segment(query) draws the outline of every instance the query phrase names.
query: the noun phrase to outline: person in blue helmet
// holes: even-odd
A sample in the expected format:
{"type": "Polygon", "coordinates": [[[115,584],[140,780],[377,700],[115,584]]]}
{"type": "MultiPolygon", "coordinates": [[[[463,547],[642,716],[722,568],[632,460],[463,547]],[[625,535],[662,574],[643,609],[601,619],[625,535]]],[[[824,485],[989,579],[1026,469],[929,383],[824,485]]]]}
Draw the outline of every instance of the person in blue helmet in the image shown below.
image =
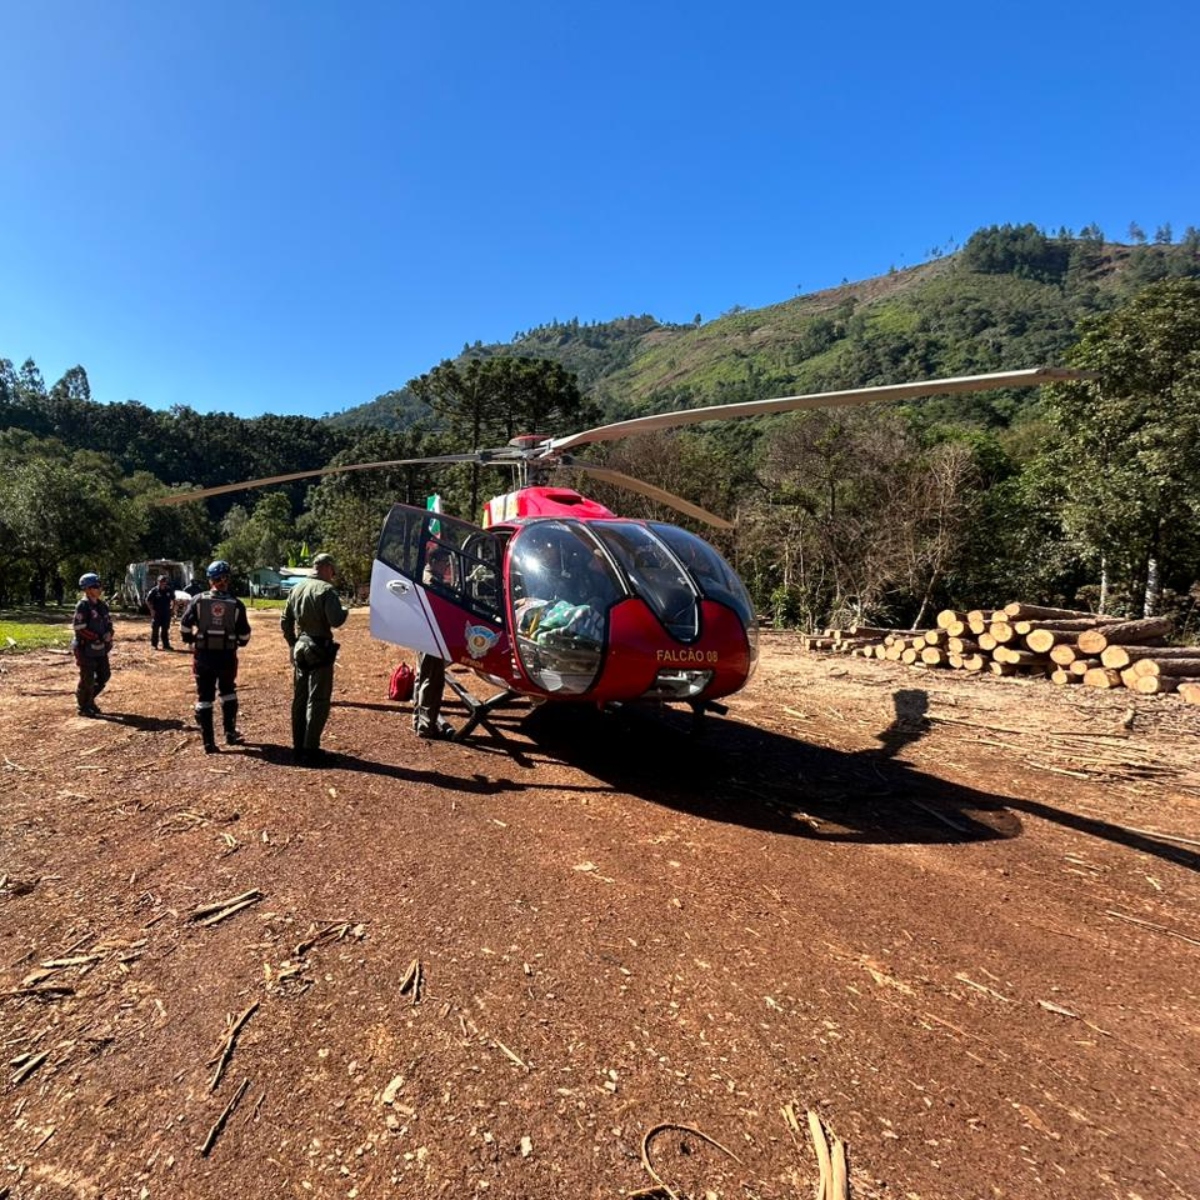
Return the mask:
{"type": "Polygon", "coordinates": [[[79,715],[98,718],[101,713],[94,700],[103,690],[111,676],[109,657],[113,641],[113,624],[108,606],[101,597],[102,590],[101,581],[97,574],[89,572],[79,578],[79,587],[85,593],[76,606],[73,621],[73,638],[71,646],[79,672],[76,696],[79,715]]]}
{"type": "Polygon", "coordinates": [[[238,702],[236,683],[239,648],[249,643],[251,630],[244,604],[230,592],[231,568],[223,559],[209,564],[206,573],[210,588],[192,599],[180,622],[181,639],[194,648],[193,671],[197,688],[196,716],[202,735],[205,753],[215,753],[214,704],[219,693],[221,704],[225,740],[228,745],[242,744],[243,737],[237,728],[238,702]]]}

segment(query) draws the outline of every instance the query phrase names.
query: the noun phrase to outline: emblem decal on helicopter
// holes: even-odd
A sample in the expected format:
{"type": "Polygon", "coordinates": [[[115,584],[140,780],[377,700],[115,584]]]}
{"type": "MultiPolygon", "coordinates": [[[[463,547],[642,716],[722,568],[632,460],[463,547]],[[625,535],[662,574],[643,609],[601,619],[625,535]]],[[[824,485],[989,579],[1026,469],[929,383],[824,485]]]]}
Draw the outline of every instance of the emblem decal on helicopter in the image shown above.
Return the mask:
{"type": "Polygon", "coordinates": [[[485,626],[477,625],[472,625],[468,623],[465,628],[466,647],[471,657],[475,659],[483,658],[499,639],[500,635],[485,626]]]}

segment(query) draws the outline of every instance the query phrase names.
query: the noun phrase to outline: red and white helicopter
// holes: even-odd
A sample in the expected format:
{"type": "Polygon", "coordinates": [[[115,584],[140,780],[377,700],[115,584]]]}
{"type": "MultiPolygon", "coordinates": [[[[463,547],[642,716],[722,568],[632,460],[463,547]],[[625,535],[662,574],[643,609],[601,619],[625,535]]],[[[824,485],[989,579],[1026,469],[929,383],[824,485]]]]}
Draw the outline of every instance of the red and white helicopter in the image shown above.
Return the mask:
{"type": "Polygon", "coordinates": [[[419,464],[478,463],[514,468],[519,487],[486,503],[481,526],[422,508],[396,504],[385,518],[373,566],[370,594],[372,636],[468,668],[501,690],[484,702],[449,680],[472,712],[455,737],[461,740],[494,709],[518,697],[599,705],[637,701],[686,702],[698,716],[747,684],[757,658],[757,624],[749,593],[719,551],[691,532],[660,522],[623,518],[574,490],[549,484],[555,470],[579,471],[658,501],[719,529],[733,528],[730,522],[668,492],[630,476],[574,457],[576,447],[706,421],[1060,382],[1084,377],[1084,373],[1061,368],[1037,368],[690,409],[623,421],[563,437],[519,436],[506,447],[446,456],[335,466],[171,495],[160,502],[173,504],[332,473],[419,464]]]}

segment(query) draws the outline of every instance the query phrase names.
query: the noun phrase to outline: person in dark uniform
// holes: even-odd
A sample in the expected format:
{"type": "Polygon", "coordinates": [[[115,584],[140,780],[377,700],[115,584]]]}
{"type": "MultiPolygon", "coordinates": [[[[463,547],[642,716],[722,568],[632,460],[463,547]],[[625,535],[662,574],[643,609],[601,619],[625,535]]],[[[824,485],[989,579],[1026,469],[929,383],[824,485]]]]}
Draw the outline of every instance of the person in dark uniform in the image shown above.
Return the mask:
{"type": "Polygon", "coordinates": [[[84,592],[74,611],[72,649],[79,672],[76,696],[79,715],[97,718],[101,713],[94,700],[103,691],[111,676],[109,656],[113,641],[113,624],[108,606],[101,598],[101,582],[98,575],[89,572],[80,577],[79,586],[84,592]]]}
{"type": "Polygon", "coordinates": [[[238,666],[237,650],[249,642],[251,631],[244,603],[230,593],[231,567],[223,560],[216,560],[206,569],[211,588],[192,599],[180,622],[182,640],[194,647],[193,670],[197,688],[196,718],[202,733],[205,753],[215,753],[217,749],[214,731],[214,706],[219,687],[225,740],[228,745],[242,744],[243,737],[236,727],[238,704],[236,681],[238,666]]]}
{"type": "Polygon", "coordinates": [[[169,639],[169,630],[173,614],[175,599],[174,591],[171,587],[167,576],[161,574],[157,579],[156,586],[147,593],[146,602],[151,614],[151,641],[152,649],[158,649],[160,632],[163,650],[171,650],[169,639]]]}
{"type": "MultiPolygon", "coordinates": [[[[440,716],[445,687],[446,661],[430,653],[419,653],[414,691],[413,728],[420,739],[448,739],[454,736],[454,728],[440,716]]],[[[422,577],[423,584],[450,588],[452,584],[452,564],[449,552],[438,546],[429,553],[422,577]]]]}
{"type": "Polygon", "coordinates": [[[191,597],[195,597],[202,593],[204,589],[200,582],[194,576],[183,590],[191,597]]]}
{"type": "Polygon", "coordinates": [[[297,584],[290,593],[281,620],[281,632],[292,651],[293,677],[292,730],[294,760],[297,765],[320,766],[329,758],[320,747],[321,736],[330,712],[335,660],[339,648],[332,635],[333,630],[345,623],[349,613],[342,605],[333,582],[336,572],[335,560],[328,554],[320,553],[311,560],[316,575],[297,584]]]}

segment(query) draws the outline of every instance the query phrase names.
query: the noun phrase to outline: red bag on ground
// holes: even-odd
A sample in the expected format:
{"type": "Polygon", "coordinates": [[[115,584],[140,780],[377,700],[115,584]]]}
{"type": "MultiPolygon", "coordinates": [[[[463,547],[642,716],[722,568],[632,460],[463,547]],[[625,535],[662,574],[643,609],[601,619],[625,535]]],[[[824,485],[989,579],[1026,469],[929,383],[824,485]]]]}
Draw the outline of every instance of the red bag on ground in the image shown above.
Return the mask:
{"type": "Polygon", "coordinates": [[[390,678],[388,692],[389,700],[396,702],[406,702],[411,700],[414,693],[415,675],[409,664],[403,662],[396,667],[390,678]]]}

